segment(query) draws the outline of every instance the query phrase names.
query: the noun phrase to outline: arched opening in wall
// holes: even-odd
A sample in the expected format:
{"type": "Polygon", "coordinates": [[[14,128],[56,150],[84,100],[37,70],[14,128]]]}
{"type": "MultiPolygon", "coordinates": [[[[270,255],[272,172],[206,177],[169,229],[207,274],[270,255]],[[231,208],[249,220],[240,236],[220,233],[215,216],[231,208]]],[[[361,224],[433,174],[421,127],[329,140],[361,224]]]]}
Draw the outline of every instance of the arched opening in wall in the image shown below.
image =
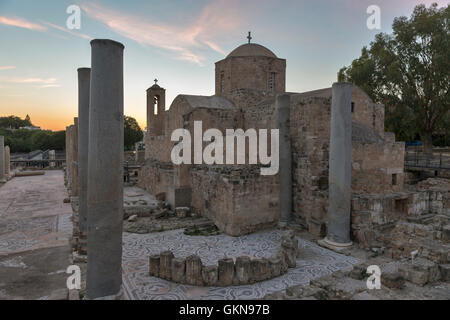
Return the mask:
{"type": "Polygon", "coordinates": [[[159,95],[155,95],[153,100],[154,104],[154,115],[158,115],[158,114],[160,99],[159,95]]]}
{"type": "Polygon", "coordinates": [[[274,92],[275,84],[275,72],[270,72],[269,77],[268,88],[270,92],[274,92]]]}

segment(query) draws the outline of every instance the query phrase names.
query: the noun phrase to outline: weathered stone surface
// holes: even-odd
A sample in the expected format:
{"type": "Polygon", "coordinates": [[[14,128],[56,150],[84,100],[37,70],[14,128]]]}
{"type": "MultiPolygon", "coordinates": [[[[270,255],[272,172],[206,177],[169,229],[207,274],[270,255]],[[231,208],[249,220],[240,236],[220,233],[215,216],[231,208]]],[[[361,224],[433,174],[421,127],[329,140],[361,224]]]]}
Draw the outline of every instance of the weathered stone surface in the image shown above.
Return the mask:
{"type": "Polygon", "coordinates": [[[253,282],[262,281],[267,279],[270,278],[271,272],[269,262],[267,259],[263,258],[257,258],[251,260],[251,279],[253,282]]]}
{"type": "Polygon", "coordinates": [[[402,264],[399,268],[399,273],[407,280],[415,284],[422,286],[428,283],[431,283],[439,279],[439,272],[438,265],[435,263],[426,259],[420,258],[416,258],[412,263],[402,264]]]}
{"type": "Polygon", "coordinates": [[[179,283],[185,283],[185,282],[186,263],[185,259],[177,258],[173,258],[171,263],[172,263],[171,271],[172,273],[172,281],[179,283]]]}
{"type": "Polygon", "coordinates": [[[175,213],[178,218],[183,218],[188,216],[189,214],[189,208],[187,207],[178,207],[176,208],[175,209],[175,213]]]}
{"type": "Polygon", "coordinates": [[[404,277],[398,272],[382,272],[381,279],[381,284],[389,288],[394,289],[400,289],[404,287],[405,281],[404,277]]]}
{"type": "Polygon", "coordinates": [[[128,220],[129,222],[133,222],[137,221],[138,217],[137,215],[133,215],[129,217],[128,220]]]}
{"type": "Polygon", "coordinates": [[[440,277],[442,281],[450,281],[450,264],[440,264],[439,267],[440,277]]]}
{"type": "Polygon", "coordinates": [[[450,224],[445,226],[442,229],[442,241],[445,243],[449,243],[450,241],[450,224]]]}
{"type": "Polygon", "coordinates": [[[203,284],[202,273],[202,262],[200,258],[196,255],[192,255],[186,258],[186,283],[192,285],[200,286],[203,284]]]}
{"type": "Polygon", "coordinates": [[[281,258],[276,256],[269,259],[270,269],[271,278],[280,276],[282,273],[283,265],[282,267],[283,262],[281,258]]]}
{"type": "Polygon", "coordinates": [[[233,281],[234,271],[234,260],[231,258],[223,258],[225,259],[220,259],[218,262],[218,284],[221,286],[227,286],[232,285],[233,281]]]}
{"type": "Polygon", "coordinates": [[[211,266],[204,266],[202,269],[202,276],[203,282],[205,286],[213,286],[217,285],[218,277],[218,266],[213,265],[211,266]]]}
{"type": "Polygon", "coordinates": [[[241,256],[236,258],[235,266],[235,270],[233,282],[234,285],[242,284],[246,284],[249,283],[251,269],[250,271],[250,258],[246,256],[241,256]]]}
{"type": "Polygon", "coordinates": [[[295,234],[293,230],[288,230],[283,232],[282,236],[281,245],[281,252],[284,256],[287,263],[290,268],[292,268],[296,266],[296,260],[299,254],[298,241],[295,236],[295,234]]]}
{"type": "Polygon", "coordinates": [[[160,262],[159,277],[167,280],[171,280],[172,273],[171,270],[172,264],[172,260],[174,257],[173,253],[170,251],[165,251],[160,253],[160,262]]]}

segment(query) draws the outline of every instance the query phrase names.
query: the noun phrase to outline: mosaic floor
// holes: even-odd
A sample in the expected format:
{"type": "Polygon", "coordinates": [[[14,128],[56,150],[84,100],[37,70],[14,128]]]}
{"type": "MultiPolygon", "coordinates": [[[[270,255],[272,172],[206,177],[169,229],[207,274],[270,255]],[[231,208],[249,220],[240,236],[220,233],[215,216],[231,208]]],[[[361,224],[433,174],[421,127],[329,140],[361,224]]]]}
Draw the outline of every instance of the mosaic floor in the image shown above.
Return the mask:
{"type": "Polygon", "coordinates": [[[356,259],[333,252],[308,241],[299,239],[299,243],[301,255],[297,260],[297,267],[292,269],[286,274],[277,278],[250,285],[225,287],[198,287],[177,284],[157,278],[148,276],[148,256],[169,249],[178,257],[186,257],[194,253],[200,256],[204,265],[216,264],[218,260],[224,257],[236,257],[240,255],[247,255],[253,257],[269,257],[277,251],[280,244],[281,232],[276,230],[263,232],[240,237],[234,237],[223,235],[205,237],[201,236],[187,236],[183,234],[183,230],[172,230],[166,232],[146,234],[138,234],[124,233],[123,242],[123,279],[125,292],[129,299],[145,300],[154,299],[213,299],[217,300],[240,299],[254,299],[261,298],[270,293],[281,290],[294,285],[307,284],[312,279],[326,275],[338,270],[348,268],[357,263],[356,259]]]}

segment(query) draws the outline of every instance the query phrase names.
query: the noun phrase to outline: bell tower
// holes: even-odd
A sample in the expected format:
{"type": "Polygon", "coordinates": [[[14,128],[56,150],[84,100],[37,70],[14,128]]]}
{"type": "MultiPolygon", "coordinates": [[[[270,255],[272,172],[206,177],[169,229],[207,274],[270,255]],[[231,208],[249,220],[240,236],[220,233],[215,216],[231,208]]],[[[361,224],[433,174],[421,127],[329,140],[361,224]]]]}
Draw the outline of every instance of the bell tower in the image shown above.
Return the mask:
{"type": "Polygon", "coordinates": [[[165,99],[165,89],[161,87],[157,84],[158,80],[155,78],[155,84],[148,88],[146,92],[147,92],[147,132],[149,136],[158,136],[163,135],[164,125],[165,99]]]}

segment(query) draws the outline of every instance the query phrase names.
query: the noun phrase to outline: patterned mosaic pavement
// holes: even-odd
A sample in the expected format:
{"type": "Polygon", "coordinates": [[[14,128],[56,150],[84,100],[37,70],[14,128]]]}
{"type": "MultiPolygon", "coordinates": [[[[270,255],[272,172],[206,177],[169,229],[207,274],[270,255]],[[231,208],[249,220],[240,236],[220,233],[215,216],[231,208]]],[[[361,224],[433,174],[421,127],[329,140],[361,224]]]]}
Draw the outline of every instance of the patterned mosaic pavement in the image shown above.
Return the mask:
{"type": "Polygon", "coordinates": [[[124,233],[123,242],[123,279],[125,292],[129,299],[145,300],[154,299],[214,299],[218,300],[239,299],[254,299],[261,298],[270,293],[283,290],[289,286],[307,284],[312,279],[330,274],[335,271],[348,268],[357,263],[356,259],[333,252],[308,241],[299,239],[299,243],[301,255],[297,260],[297,267],[289,270],[286,274],[277,278],[250,285],[225,287],[199,287],[177,284],[148,275],[148,256],[170,249],[178,257],[186,257],[194,253],[200,256],[204,265],[216,264],[218,260],[224,257],[236,257],[240,255],[247,255],[253,257],[269,257],[277,251],[280,244],[281,232],[277,230],[262,232],[240,237],[234,237],[223,235],[205,237],[201,236],[187,236],[183,234],[183,230],[172,230],[166,232],[146,234],[138,234],[124,233]]]}

